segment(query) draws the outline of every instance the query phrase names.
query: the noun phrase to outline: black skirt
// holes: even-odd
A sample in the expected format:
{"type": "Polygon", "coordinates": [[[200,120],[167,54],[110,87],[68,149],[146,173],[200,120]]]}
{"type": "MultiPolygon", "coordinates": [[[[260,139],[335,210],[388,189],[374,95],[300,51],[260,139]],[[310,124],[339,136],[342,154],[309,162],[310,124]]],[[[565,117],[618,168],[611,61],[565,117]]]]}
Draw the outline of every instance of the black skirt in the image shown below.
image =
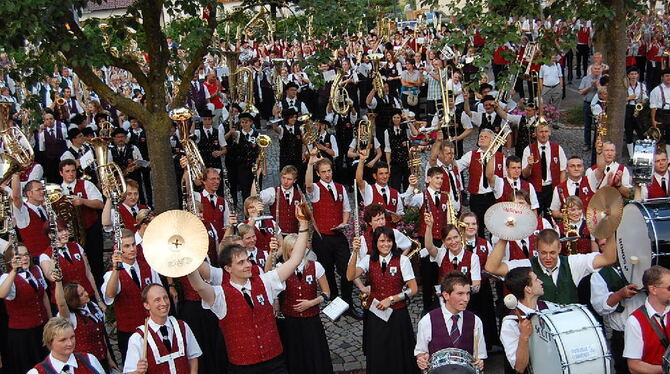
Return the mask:
{"type": "Polygon", "coordinates": [[[367,373],[371,374],[380,373],[386,374],[391,373],[403,374],[419,372],[413,352],[415,347],[415,338],[410,317],[407,308],[393,310],[388,322],[385,322],[371,312],[367,312],[366,339],[367,373]]]}
{"type": "Polygon", "coordinates": [[[8,329],[7,338],[9,344],[8,349],[8,357],[3,357],[3,362],[6,366],[7,373],[12,374],[24,374],[31,369],[37,364],[44,360],[49,353],[42,344],[42,339],[43,325],[38,327],[27,329],[8,329]]]}
{"type": "Polygon", "coordinates": [[[202,351],[202,355],[199,360],[199,368],[198,372],[202,374],[218,374],[225,373],[228,363],[224,339],[218,325],[218,319],[211,310],[207,310],[203,309],[199,301],[193,301],[181,300],[179,303],[179,315],[182,320],[188,324],[202,351]]]}
{"type": "Polygon", "coordinates": [[[333,373],[332,365],[329,348],[324,329],[321,321],[319,315],[313,317],[299,318],[286,316],[284,319],[277,319],[279,329],[284,350],[284,354],[289,373],[294,374],[324,374],[333,373]]]}

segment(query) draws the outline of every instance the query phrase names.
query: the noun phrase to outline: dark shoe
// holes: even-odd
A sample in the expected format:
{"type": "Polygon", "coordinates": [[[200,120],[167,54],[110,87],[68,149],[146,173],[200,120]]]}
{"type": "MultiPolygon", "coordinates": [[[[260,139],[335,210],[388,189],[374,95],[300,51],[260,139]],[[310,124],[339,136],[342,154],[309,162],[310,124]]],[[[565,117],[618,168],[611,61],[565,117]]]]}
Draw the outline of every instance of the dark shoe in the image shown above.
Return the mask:
{"type": "Polygon", "coordinates": [[[355,319],[356,320],[362,320],[363,318],[363,312],[359,310],[352,306],[352,307],[349,308],[345,314],[355,319]]]}

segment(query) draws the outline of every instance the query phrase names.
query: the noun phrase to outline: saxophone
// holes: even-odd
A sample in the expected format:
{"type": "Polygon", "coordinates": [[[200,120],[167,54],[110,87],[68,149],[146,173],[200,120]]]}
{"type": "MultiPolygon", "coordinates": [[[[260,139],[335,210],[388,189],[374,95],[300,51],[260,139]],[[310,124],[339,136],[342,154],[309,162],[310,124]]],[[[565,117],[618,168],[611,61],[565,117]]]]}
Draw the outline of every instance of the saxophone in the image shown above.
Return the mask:
{"type": "Polygon", "coordinates": [[[422,247],[419,241],[408,236],[409,239],[412,243],[414,247],[414,249],[407,254],[407,256],[410,260],[412,258],[421,251],[422,247]]]}

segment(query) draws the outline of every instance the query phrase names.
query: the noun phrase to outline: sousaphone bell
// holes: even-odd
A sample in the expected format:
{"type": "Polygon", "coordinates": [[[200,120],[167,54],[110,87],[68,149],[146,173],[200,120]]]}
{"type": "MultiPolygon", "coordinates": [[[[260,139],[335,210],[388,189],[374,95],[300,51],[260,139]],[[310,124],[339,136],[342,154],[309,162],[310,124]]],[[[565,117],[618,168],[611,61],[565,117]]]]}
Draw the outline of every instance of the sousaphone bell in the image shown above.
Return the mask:
{"type": "Polygon", "coordinates": [[[142,243],[144,255],[149,265],[158,273],[164,276],[175,278],[181,277],[189,274],[195,270],[201,265],[207,254],[209,242],[209,237],[206,228],[198,217],[188,212],[180,210],[170,210],[159,215],[150,222],[146,229],[142,243]]]}

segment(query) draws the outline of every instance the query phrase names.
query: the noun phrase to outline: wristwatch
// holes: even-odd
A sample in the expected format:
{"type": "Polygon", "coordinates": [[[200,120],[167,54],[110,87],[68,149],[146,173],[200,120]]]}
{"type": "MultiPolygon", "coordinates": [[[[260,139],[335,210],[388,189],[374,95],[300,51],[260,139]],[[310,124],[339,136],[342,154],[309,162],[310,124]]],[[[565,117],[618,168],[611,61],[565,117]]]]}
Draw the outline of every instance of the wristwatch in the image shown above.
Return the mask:
{"type": "Polygon", "coordinates": [[[395,304],[395,300],[394,296],[390,296],[390,305],[394,305],[395,304]]]}

